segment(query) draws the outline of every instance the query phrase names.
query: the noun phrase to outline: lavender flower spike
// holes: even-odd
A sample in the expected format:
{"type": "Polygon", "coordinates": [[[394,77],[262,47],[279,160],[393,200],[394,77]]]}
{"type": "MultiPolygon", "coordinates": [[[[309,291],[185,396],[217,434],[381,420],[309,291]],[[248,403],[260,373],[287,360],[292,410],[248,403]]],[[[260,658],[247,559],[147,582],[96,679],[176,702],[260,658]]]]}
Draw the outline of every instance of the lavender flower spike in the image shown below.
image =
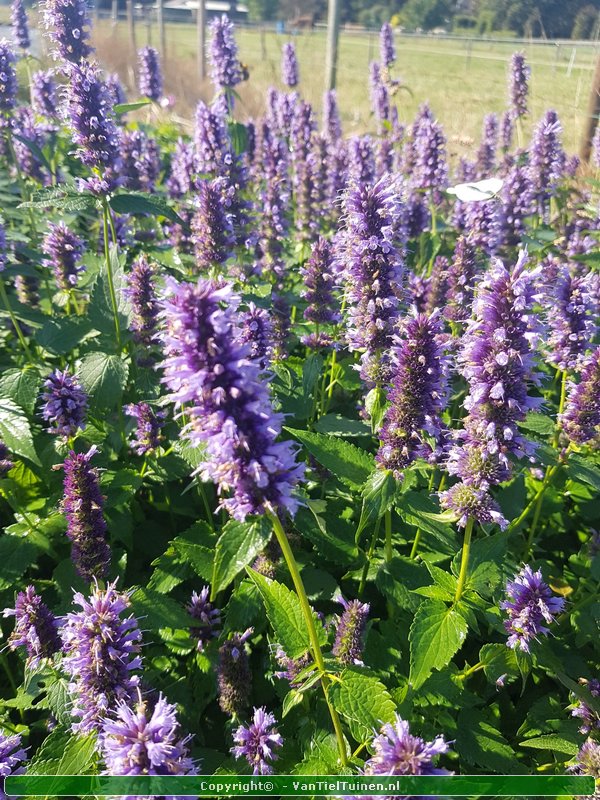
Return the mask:
{"type": "Polygon", "coordinates": [[[49,431],[58,435],[66,437],[73,437],[79,429],[84,429],[87,409],[87,395],[75,377],[66,371],[57,370],[48,376],[44,384],[44,391],[41,396],[43,403],[42,416],[49,424],[49,431]]]}
{"type": "Polygon", "coordinates": [[[93,53],[93,49],[89,44],[91,23],[86,0],[45,0],[42,8],[44,28],[51,41],[57,46],[53,54],[56,59],[76,64],[87,58],[93,53]]]}
{"type": "Polygon", "coordinates": [[[258,363],[262,370],[266,369],[270,364],[274,355],[274,343],[275,335],[274,326],[269,311],[258,307],[253,303],[248,303],[248,309],[241,314],[241,323],[239,336],[240,341],[248,345],[250,349],[250,358],[258,363]]]}
{"type": "Polygon", "coordinates": [[[77,571],[85,581],[89,582],[93,579],[102,579],[107,576],[110,565],[111,553],[106,537],[106,525],[103,514],[103,498],[100,492],[98,473],[89,463],[96,451],[93,446],[86,454],[76,454],[72,450],[64,461],[64,493],[62,508],[67,520],[67,536],[72,543],[71,556],[77,571]]]}
{"type": "Polygon", "coordinates": [[[219,658],[217,678],[219,695],[219,704],[223,712],[231,716],[238,716],[248,707],[252,681],[248,656],[246,652],[245,643],[252,634],[254,629],[249,628],[243,634],[237,633],[232,634],[219,649],[219,658]]]}
{"type": "Polygon", "coordinates": [[[303,292],[302,297],[308,304],[304,312],[304,319],[320,324],[336,324],[341,320],[341,316],[337,309],[338,304],[334,296],[335,278],[333,258],[333,246],[326,238],[320,237],[312,248],[312,253],[306,264],[300,271],[304,279],[304,284],[306,288],[303,292]]]}
{"type": "Polygon", "coordinates": [[[155,48],[147,46],[139,50],[138,55],[138,81],[140,94],[156,102],[159,101],[162,95],[163,85],[159,54],[155,48]]]}
{"type": "Polygon", "coordinates": [[[191,226],[197,268],[200,272],[205,273],[223,264],[234,255],[235,238],[233,224],[233,216],[230,211],[236,189],[224,178],[220,177],[209,181],[203,181],[199,184],[196,199],[196,206],[191,226]]]}
{"type": "Polygon", "coordinates": [[[231,89],[241,82],[243,78],[241,67],[238,57],[238,50],[234,35],[234,26],[224,13],[220,18],[215,18],[210,25],[211,38],[210,43],[210,53],[211,75],[213,83],[217,89],[231,89]]]}
{"type": "Polygon", "coordinates": [[[517,119],[526,116],[528,112],[527,99],[529,88],[528,84],[531,70],[526,63],[524,53],[520,52],[514,52],[511,58],[509,77],[509,97],[513,118],[517,119]]]}
{"type": "Polygon", "coordinates": [[[236,759],[245,757],[251,767],[254,775],[273,775],[273,770],[269,762],[277,760],[277,754],[273,751],[283,745],[283,738],[273,727],[276,723],[275,716],[264,708],[254,708],[253,721],[249,726],[240,725],[235,732],[233,738],[237,745],[230,749],[236,759]]]}
{"type": "Polygon", "coordinates": [[[364,643],[365,629],[370,609],[369,604],[362,603],[358,600],[348,601],[341,597],[339,601],[345,609],[339,619],[335,641],[332,650],[333,655],[343,663],[349,665],[362,663],[361,659],[364,643]]]}
{"type": "Polygon", "coordinates": [[[426,742],[421,738],[411,734],[408,722],[404,721],[397,714],[394,723],[385,724],[378,735],[374,739],[372,745],[375,755],[365,763],[365,775],[440,775],[449,774],[447,770],[435,767],[433,762],[438,756],[448,752],[448,745],[442,736],[438,736],[431,742],[426,742]]]}
{"type": "Polygon", "coordinates": [[[131,448],[140,456],[150,454],[156,450],[159,446],[162,438],[160,432],[167,414],[163,411],[154,412],[149,404],[145,402],[141,402],[136,404],[130,404],[124,407],[124,410],[127,415],[135,418],[137,422],[137,427],[135,433],[135,441],[131,448]]]}
{"type": "Polygon", "coordinates": [[[293,42],[288,42],[283,45],[282,52],[282,62],[281,66],[283,83],[285,83],[288,87],[293,88],[297,86],[299,81],[299,74],[298,65],[295,48],[293,42]]]}
{"type": "Polygon", "coordinates": [[[385,68],[389,68],[396,60],[396,52],[394,42],[394,35],[392,25],[388,22],[384,22],[381,28],[379,40],[380,52],[380,59],[381,65],[385,68]]]}
{"type": "MultiPolygon", "coordinates": [[[[497,524],[503,531],[509,525],[508,521],[502,514],[500,508],[486,489],[469,483],[459,482],[446,491],[440,493],[440,504],[443,509],[451,511],[456,517],[458,527],[465,528],[470,519],[481,524],[497,524]]],[[[464,457],[468,459],[468,452],[464,457]]]]}
{"type": "MultiPolygon", "coordinates": [[[[592,708],[584,701],[572,694],[573,703],[571,707],[571,716],[579,719],[581,724],[579,729],[580,733],[587,735],[600,728],[600,716],[596,710],[592,708]]],[[[600,680],[594,678],[589,680],[580,677],[579,683],[583,685],[589,692],[593,698],[600,698],[600,680]]]]}
{"type": "MultiPolygon", "coordinates": [[[[24,773],[23,763],[27,758],[26,752],[22,747],[21,737],[19,733],[9,737],[0,731],[0,780],[5,778],[11,775],[19,775],[24,773]]],[[[3,779],[0,786],[0,800],[8,800],[3,788],[3,779]]]]}
{"type": "Polygon", "coordinates": [[[123,700],[119,701],[114,716],[103,718],[99,741],[100,748],[106,767],[106,775],[196,775],[197,768],[188,754],[188,746],[191,736],[181,737],[175,706],[167,702],[160,693],[151,710],[148,702],[138,697],[137,702],[123,700]]]}
{"type": "Polygon", "coordinates": [[[80,261],[85,249],[83,240],[75,234],[62,221],[58,223],[49,223],[48,232],[44,238],[42,245],[42,250],[47,257],[43,263],[53,270],[57,286],[60,290],[69,291],[77,284],[78,274],[84,269],[80,261]]]}
{"type": "Polygon", "coordinates": [[[23,0],[13,0],[11,7],[11,18],[13,34],[15,41],[20,48],[24,50],[28,50],[31,44],[27,16],[24,5],[23,0]]]}
{"type": "Polygon", "coordinates": [[[506,586],[507,600],[500,603],[500,607],[508,612],[508,618],[504,623],[506,630],[510,635],[507,641],[507,645],[514,649],[518,647],[522,652],[530,652],[530,641],[541,634],[546,635],[549,629],[543,623],[549,624],[554,621],[554,617],[563,611],[565,603],[564,599],[554,596],[547,584],[543,581],[541,571],[534,572],[527,564],[506,586]]]}
{"type": "Polygon", "coordinates": [[[7,473],[15,466],[11,459],[8,449],[3,441],[0,440],[0,479],[6,477],[7,473]]]}
{"type": "Polygon", "coordinates": [[[43,658],[49,658],[61,649],[61,642],[58,632],[57,620],[32,586],[28,586],[25,590],[18,593],[16,599],[14,609],[4,609],[3,617],[15,616],[15,627],[8,641],[8,645],[12,651],[21,646],[26,647],[28,665],[35,668],[43,658]]]}
{"type": "Polygon", "coordinates": [[[595,320],[597,304],[593,282],[596,277],[594,273],[582,274],[572,274],[567,267],[563,267],[556,278],[550,282],[545,299],[547,305],[550,334],[548,341],[551,363],[563,372],[575,369],[589,347],[597,328],[595,320]]]}
{"type": "Polygon", "coordinates": [[[381,444],[376,460],[383,469],[391,469],[397,479],[401,480],[403,470],[418,457],[428,457],[433,452],[425,434],[434,439],[439,439],[442,429],[440,415],[447,399],[447,358],[443,351],[439,313],[435,312],[430,316],[416,313],[413,309],[413,315],[403,319],[392,356],[391,377],[392,388],[388,395],[390,406],[386,412],[380,434],[381,444]]]}
{"type": "Polygon", "coordinates": [[[14,65],[16,57],[9,43],[5,38],[0,41],[0,128],[4,127],[6,123],[1,117],[8,118],[17,104],[18,84],[16,71],[14,65]]]}
{"type": "Polygon", "coordinates": [[[569,383],[570,388],[565,410],[559,420],[562,427],[569,440],[579,445],[600,446],[600,347],[597,347],[593,353],[586,359],[582,367],[580,380],[579,384],[569,383]]]}
{"type": "Polygon", "coordinates": [[[210,640],[218,636],[220,632],[221,620],[221,613],[219,609],[213,606],[209,599],[211,589],[207,586],[203,586],[199,594],[194,591],[186,608],[191,617],[199,621],[190,630],[191,635],[197,639],[197,649],[201,653],[210,640]]]}
{"type": "Polygon", "coordinates": [[[38,115],[48,117],[57,117],[57,87],[52,70],[47,71],[38,71],[32,74],[32,101],[33,109],[38,115]]]}
{"type": "Polygon", "coordinates": [[[115,583],[109,583],[105,589],[101,589],[96,585],[88,599],[79,593],[74,593],[74,604],[82,609],[66,615],[61,631],[65,655],[62,664],[70,680],[70,691],[75,698],[72,715],[80,720],[73,725],[74,730],[84,733],[96,728],[109,711],[120,701],[133,701],[137,695],[139,679],[133,672],[141,668],[141,633],[136,619],[131,615],[124,617],[130,606],[128,595],[117,592],[115,583]]]}
{"type": "Polygon", "coordinates": [[[140,255],[133,263],[127,282],[127,287],[124,292],[130,301],[132,307],[131,328],[135,342],[147,349],[152,345],[157,328],[157,319],[159,311],[159,306],[154,285],[155,275],[155,268],[144,255],[140,255]]]}

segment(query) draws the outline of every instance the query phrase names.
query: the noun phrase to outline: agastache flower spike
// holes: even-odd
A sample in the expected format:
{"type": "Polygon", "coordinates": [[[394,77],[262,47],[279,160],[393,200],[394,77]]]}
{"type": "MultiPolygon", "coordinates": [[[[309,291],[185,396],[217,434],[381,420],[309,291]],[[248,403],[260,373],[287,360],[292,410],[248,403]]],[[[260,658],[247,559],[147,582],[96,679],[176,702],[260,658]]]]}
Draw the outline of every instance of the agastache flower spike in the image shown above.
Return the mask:
{"type": "Polygon", "coordinates": [[[32,101],[33,109],[38,115],[53,118],[57,116],[57,87],[53,71],[50,70],[46,71],[38,71],[32,74],[32,101]]]}
{"type": "Polygon", "coordinates": [[[249,699],[252,683],[252,677],[245,643],[252,634],[254,629],[249,628],[243,634],[237,633],[232,634],[219,649],[219,658],[217,674],[217,679],[219,695],[219,704],[223,712],[231,716],[240,716],[249,705],[249,699]]]}
{"type": "Polygon", "coordinates": [[[31,45],[27,15],[23,2],[23,0],[13,0],[11,7],[11,18],[13,34],[16,43],[22,50],[27,50],[31,45]]]}
{"type": "Polygon", "coordinates": [[[211,639],[218,637],[220,632],[221,620],[221,613],[219,609],[213,606],[209,599],[210,593],[210,587],[204,585],[199,594],[194,591],[186,608],[191,617],[199,622],[190,628],[190,633],[197,641],[197,648],[199,652],[202,652],[211,639]]]}
{"type": "Polygon", "coordinates": [[[555,110],[548,110],[534,130],[530,151],[528,173],[532,188],[538,207],[538,213],[544,215],[551,197],[555,195],[559,182],[564,177],[565,163],[565,154],[562,148],[560,137],[562,132],[562,127],[557,114],[555,110]]]}
{"type": "Polygon", "coordinates": [[[305,319],[318,324],[336,324],[341,320],[341,316],[337,309],[338,304],[334,295],[334,290],[336,282],[333,259],[334,255],[332,245],[325,237],[320,237],[314,245],[311,255],[306,264],[300,271],[303,277],[305,289],[301,295],[308,305],[304,312],[305,319]]]}
{"type": "Polygon", "coordinates": [[[235,158],[225,120],[218,108],[208,106],[201,100],[196,107],[194,136],[195,156],[195,168],[198,173],[225,176],[229,175],[235,158]]]}
{"type": "Polygon", "coordinates": [[[236,744],[231,750],[236,759],[244,757],[252,768],[254,775],[273,775],[273,770],[269,762],[275,761],[278,757],[274,751],[283,745],[283,738],[274,727],[276,723],[275,716],[264,708],[254,708],[252,723],[248,726],[240,725],[233,735],[233,739],[236,744]]]}
{"type": "Polygon", "coordinates": [[[44,390],[40,397],[43,402],[42,416],[49,424],[49,431],[60,436],[71,437],[75,435],[79,429],[84,429],[88,400],[87,395],[77,379],[66,370],[62,371],[56,370],[48,376],[44,384],[44,390]]]}
{"type": "Polygon", "coordinates": [[[78,274],[84,269],[81,260],[85,250],[83,240],[71,231],[63,221],[58,223],[49,223],[48,232],[45,236],[42,245],[42,250],[46,256],[45,265],[52,269],[59,289],[66,291],[73,288],[77,284],[78,274]]]}
{"type": "Polygon", "coordinates": [[[413,315],[402,321],[393,352],[391,368],[391,391],[387,394],[390,405],[386,412],[380,434],[381,445],[377,457],[378,465],[384,469],[390,469],[398,480],[402,479],[403,470],[418,457],[428,457],[433,450],[427,439],[427,435],[436,441],[439,437],[443,428],[440,416],[447,399],[447,358],[443,351],[439,313],[435,312],[430,316],[413,311],[413,315]]]}
{"type": "Polygon", "coordinates": [[[364,646],[365,630],[370,609],[369,603],[362,603],[358,600],[347,601],[341,597],[339,601],[342,605],[344,610],[339,619],[337,626],[337,631],[332,651],[333,655],[344,664],[361,664],[361,658],[364,646]]]}
{"type": "Polygon", "coordinates": [[[596,331],[595,314],[597,310],[597,302],[594,296],[593,273],[581,275],[572,275],[567,267],[563,267],[557,277],[549,286],[545,299],[547,306],[548,324],[550,328],[550,335],[547,341],[551,363],[564,372],[575,368],[589,346],[596,331]]]}
{"type": "Polygon", "coordinates": [[[235,238],[233,226],[233,216],[230,211],[236,189],[229,184],[225,178],[216,178],[211,181],[203,181],[199,184],[196,199],[196,208],[191,224],[192,238],[198,271],[205,273],[214,268],[223,265],[234,254],[235,238]]]}
{"type": "Polygon", "coordinates": [[[169,703],[160,693],[152,706],[138,696],[137,700],[120,700],[113,714],[103,719],[99,739],[99,747],[106,766],[106,775],[193,775],[197,773],[197,768],[188,753],[188,746],[191,736],[181,736],[175,705],[169,703]]]}
{"type": "MultiPolygon", "coordinates": [[[[155,278],[156,272],[154,267],[144,255],[140,255],[134,262],[128,278],[125,293],[131,303],[132,309],[131,323],[130,324],[135,342],[148,348],[152,345],[157,328],[157,319],[159,308],[155,286],[155,278]]],[[[144,364],[149,363],[146,357],[144,364]]]]}
{"type": "Polygon", "coordinates": [[[90,582],[94,579],[103,579],[107,576],[111,559],[110,549],[106,536],[106,524],[103,514],[104,500],[100,491],[98,472],[89,464],[96,450],[93,446],[86,454],[80,454],[70,451],[63,465],[64,473],[64,495],[61,507],[67,520],[67,536],[72,543],[71,557],[77,571],[86,582],[90,582]]]}
{"type": "Polygon", "coordinates": [[[365,775],[442,775],[449,774],[447,770],[435,767],[433,762],[438,756],[448,752],[448,745],[442,736],[438,736],[431,742],[426,742],[421,738],[411,734],[408,722],[405,721],[397,714],[394,723],[387,723],[382,727],[380,732],[374,739],[372,745],[375,755],[365,763],[365,775]]]}
{"type": "Polygon", "coordinates": [[[7,473],[15,466],[10,457],[9,451],[4,442],[0,440],[0,479],[6,477],[7,473]]]}
{"type": "Polygon", "coordinates": [[[19,302],[32,308],[39,308],[39,279],[35,276],[16,275],[14,281],[15,291],[19,302]]]}
{"type": "Polygon", "coordinates": [[[135,418],[137,422],[137,427],[135,433],[135,441],[132,445],[132,449],[140,456],[151,454],[158,448],[163,437],[161,436],[160,431],[164,423],[166,412],[162,411],[154,412],[149,404],[145,402],[141,402],[136,404],[130,404],[124,407],[124,410],[127,415],[135,418]]]}
{"type": "Polygon", "coordinates": [[[116,591],[116,583],[109,583],[105,589],[101,589],[96,585],[88,599],[78,592],[74,593],[74,604],[82,609],[67,614],[60,631],[65,654],[61,665],[70,679],[69,689],[74,698],[72,715],[80,719],[72,725],[75,731],[85,733],[98,727],[100,723],[119,701],[135,701],[140,678],[133,673],[141,668],[141,633],[134,615],[124,616],[131,606],[128,595],[116,591]]]}
{"type": "Polygon", "coordinates": [[[214,19],[210,25],[210,60],[212,81],[217,89],[231,89],[243,80],[243,76],[238,56],[238,50],[234,35],[234,26],[224,13],[222,16],[214,19]]]}
{"type": "Polygon", "coordinates": [[[241,313],[239,340],[250,347],[250,358],[258,363],[263,371],[270,365],[274,352],[274,339],[275,335],[270,313],[265,309],[259,308],[253,303],[249,303],[247,310],[241,313]]]}
{"type": "Polygon", "coordinates": [[[396,60],[396,52],[394,44],[394,36],[392,27],[389,22],[384,22],[381,28],[379,41],[380,49],[380,58],[381,64],[388,69],[396,60]]]}
{"type": "Polygon", "coordinates": [[[569,392],[564,412],[559,419],[560,425],[569,440],[579,445],[600,446],[600,347],[597,347],[593,353],[587,358],[582,366],[580,383],[569,382],[569,392]]]}
{"type": "Polygon", "coordinates": [[[7,119],[13,111],[17,101],[18,85],[16,71],[14,65],[16,57],[9,43],[5,38],[0,41],[0,128],[5,127],[7,123],[7,119]]]}
{"type": "Polygon", "coordinates": [[[158,52],[155,48],[147,46],[139,50],[138,55],[138,80],[140,95],[156,102],[161,99],[162,95],[163,82],[161,70],[160,59],[158,52]]]}
{"type": "Polygon", "coordinates": [[[415,161],[412,173],[412,183],[415,189],[423,190],[437,198],[441,190],[445,189],[448,184],[448,169],[446,161],[446,139],[441,126],[438,122],[428,117],[423,117],[416,131],[414,142],[414,153],[415,161]]]}
{"type": "Polygon", "coordinates": [[[530,75],[530,67],[526,64],[524,52],[515,52],[512,56],[510,65],[509,78],[509,97],[513,118],[516,119],[523,117],[528,114],[527,99],[529,88],[528,83],[530,75]]]}
{"type": "MultiPolygon", "coordinates": [[[[0,731],[0,780],[12,775],[18,775],[23,774],[25,770],[23,764],[27,758],[27,753],[23,748],[20,734],[8,736],[0,731]]],[[[7,796],[4,791],[3,784],[0,788],[0,800],[7,800],[7,796]]]]}
{"type": "Polygon", "coordinates": [[[57,620],[32,586],[28,586],[25,590],[18,593],[16,599],[14,609],[10,608],[4,609],[3,617],[15,616],[15,627],[8,640],[8,645],[12,651],[22,646],[26,648],[28,665],[35,667],[39,664],[41,659],[51,657],[61,649],[61,641],[58,632],[57,620]]]}
{"type": "Polygon", "coordinates": [[[50,39],[56,46],[53,54],[55,59],[77,64],[86,59],[93,53],[93,49],[89,44],[91,23],[86,0],[45,0],[42,9],[45,30],[50,39]]]}
{"type": "Polygon", "coordinates": [[[481,143],[477,155],[477,178],[482,179],[490,177],[496,166],[496,151],[498,144],[498,117],[494,114],[488,114],[484,119],[484,123],[481,143]]]}
{"type": "Polygon", "coordinates": [[[283,83],[285,83],[288,87],[293,88],[297,86],[299,81],[298,65],[295,48],[293,42],[288,42],[283,45],[282,52],[282,62],[281,66],[283,83]]]}
{"type": "Polygon", "coordinates": [[[183,431],[192,444],[205,443],[207,458],[197,467],[202,479],[215,481],[223,498],[220,505],[241,521],[249,514],[259,514],[274,508],[294,513],[298,504],[292,491],[303,475],[303,466],[296,464],[294,448],[290,442],[277,442],[284,416],[273,411],[267,385],[260,377],[260,366],[249,358],[249,348],[236,336],[240,320],[235,310],[239,302],[230,285],[202,279],[196,284],[184,283],[180,285],[168,279],[170,295],[164,304],[165,328],[165,381],[172,392],[171,399],[179,406],[185,405],[189,423],[183,431]]]}
{"type": "Polygon", "coordinates": [[[458,527],[466,527],[470,519],[482,524],[497,524],[502,530],[508,526],[508,522],[502,514],[500,508],[486,489],[470,484],[459,482],[446,491],[440,493],[440,504],[443,509],[451,511],[456,517],[458,527]]]}
{"type": "Polygon", "coordinates": [[[561,598],[554,595],[542,578],[541,570],[534,572],[527,564],[506,586],[507,601],[501,602],[500,608],[507,611],[509,617],[504,623],[506,630],[510,635],[506,644],[513,649],[518,648],[524,652],[530,652],[530,643],[532,639],[537,639],[538,635],[545,635],[550,631],[544,623],[549,624],[553,622],[556,615],[564,610],[565,601],[561,598]]]}

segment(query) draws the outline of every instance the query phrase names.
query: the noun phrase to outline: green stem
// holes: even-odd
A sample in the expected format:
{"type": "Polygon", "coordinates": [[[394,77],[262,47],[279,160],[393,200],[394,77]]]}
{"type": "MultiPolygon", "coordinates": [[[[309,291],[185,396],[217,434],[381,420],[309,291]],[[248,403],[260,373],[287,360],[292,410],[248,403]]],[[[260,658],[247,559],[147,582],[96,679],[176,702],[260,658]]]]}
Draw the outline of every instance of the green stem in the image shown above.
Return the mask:
{"type": "Polygon", "coordinates": [[[385,511],[385,560],[389,562],[393,558],[392,535],[392,521],[391,510],[385,511]]]}
{"type": "Polygon", "coordinates": [[[104,244],[108,284],[111,303],[113,312],[115,327],[117,349],[120,353],[121,347],[121,336],[118,313],[118,308],[114,284],[110,253],[110,239],[109,234],[110,214],[107,199],[103,198],[102,208],[103,210],[103,226],[104,244]]]}
{"type": "Polygon", "coordinates": [[[339,717],[329,698],[328,691],[330,680],[326,672],[326,668],[315,625],[313,615],[298,567],[281,522],[274,511],[268,511],[267,516],[271,520],[278,543],[281,549],[293,582],[301,606],[313,652],[314,661],[321,675],[321,684],[332,721],[338,745],[340,760],[344,767],[348,763],[346,747],[339,717]]]}
{"type": "Polygon", "coordinates": [[[364,566],[358,590],[358,597],[362,596],[366,583],[371,559],[373,555],[377,542],[380,528],[381,518],[379,518],[376,523],[367,554],[367,558],[364,566]]]}
{"type": "Polygon", "coordinates": [[[417,553],[422,533],[421,529],[419,528],[416,533],[413,544],[410,554],[410,559],[414,559],[417,553]]]}
{"type": "Polygon", "coordinates": [[[461,680],[465,680],[469,675],[473,674],[482,669],[483,669],[484,665],[481,661],[476,664],[465,671],[457,677],[461,680]]]}
{"type": "Polygon", "coordinates": [[[466,526],[462,550],[461,564],[454,601],[455,604],[459,602],[462,596],[467,576],[469,557],[470,553],[471,541],[474,524],[473,518],[469,518],[466,526]]]}
{"type": "Polygon", "coordinates": [[[0,278],[0,296],[5,307],[8,313],[17,336],[28,360],[32,364],[34,364],[34,360],[19,323],[14,313],[7,294],[3,279],[0,278]]]}

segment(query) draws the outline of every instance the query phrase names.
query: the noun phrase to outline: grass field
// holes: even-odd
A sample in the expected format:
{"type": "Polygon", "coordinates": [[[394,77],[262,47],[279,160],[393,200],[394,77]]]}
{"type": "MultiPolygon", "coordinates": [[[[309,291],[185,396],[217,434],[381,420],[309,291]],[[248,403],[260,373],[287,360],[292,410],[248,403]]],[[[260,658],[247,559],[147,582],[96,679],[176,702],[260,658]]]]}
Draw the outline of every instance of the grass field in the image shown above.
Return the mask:
{"type": "MultiPolygon", "coordinates": [[[[396,38],[398,58],[393,76],[402,79],[405,89],[401,89],[395,99],[403,122],[411,121],[421,101],[428,100],[447,130],[450,153],[464,153],[478,140],[484,114],[505,109],[507,64],[513,50],[524,46],[502,41],[473,41],[427,36],[416,37],[400,35],[396,38]]],[[[577,151],[585,118],[593,70],[598,48],[593,46],[533,42],[524,47],[532,68],[530,126],[549,106],[557,109],[563,123],[565,145],[569,151],[577,151]]],[[[338,93],[345,131],[363,133],[371,127],[368,91],[368,64],[377,57],[378,43],[377,33],[343,33],[341,37],[338,78],[338,93]]],[[[241,59],[249,65],[250,81],[240,87],[239,116],[254,117],[261,115],[266,86],[279,84],[280,46],[289,38],[272,32],[240,28],[238,34],[241,59]]],[[[196,67],[196,31],[194,25],[170,24],[167,28],[166,89],[177,98],[175,113],[182,119],[189,118],[198,99],[211,97],[211,86],[198,83],[196,67]]],[[[116,27],[102,19],[95,28],[95,40],[100,58],[107,68],[117,70],[134,94],[135,56],[130,46],[125,23],[120,21],[116,27]]],[[[324,85],[325,33],[319,30],[294,37],[301,69],[301,91],[319,109],[324,85]]],[[[158,40],[157,28],[138,23],[136,30],[138,46],[158,40]]],[[[0,7],[0,21],[7,17],[7,7],[0,7]]]]}

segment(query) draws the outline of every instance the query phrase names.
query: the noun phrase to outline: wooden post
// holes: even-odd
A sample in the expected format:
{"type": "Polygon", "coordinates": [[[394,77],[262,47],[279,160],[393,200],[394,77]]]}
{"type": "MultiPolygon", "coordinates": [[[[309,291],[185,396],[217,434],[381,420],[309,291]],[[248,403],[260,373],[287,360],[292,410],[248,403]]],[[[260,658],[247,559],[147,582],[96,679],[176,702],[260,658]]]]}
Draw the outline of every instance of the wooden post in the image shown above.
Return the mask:
{"type": "Polygon", "coordinates": [[[198,0],[197,21],[197,46],[198,72],[200,80],[205,80],[206,76],[206,19],[205,0],[198,0]]]}
{"type": "Polygon", "coordinates": [[[126,0],[127,17],[127,21],[129,33],[129,37],[130,45],[136,58],[137,50],[135,27],[134,8],[133,0],[126,0]]]}
{"type": "Polygon", "coordinates": [[[157,19],[159,42],[160,54],[164,65],[167,59],[166,32],[165,33],[164,10],[164,0],[157,0],[157,19]]]}
{"type": "Polygon", "coordinates": [[[331,90],[336,87],[337,71],[338,48],[340,17],[340,4],[339,0],[329,0],[328,13],[327,42],[325,74],[326,84],[326,90],[331,90]]]}
{"type": "Polygon", "coordinates": [[[596,62],[591,91],[589,100],[587,117],[581,142],[580,155],[582,162],[588,162],[590,157],[592,144],[600,112],[600,54],[596,62]]]}
{"type": "Polygon", "coordinates": [[[112,0],[111,9],[111,17],[112,25],[116,27],[118,20],[118,0],[112,0]]]}

